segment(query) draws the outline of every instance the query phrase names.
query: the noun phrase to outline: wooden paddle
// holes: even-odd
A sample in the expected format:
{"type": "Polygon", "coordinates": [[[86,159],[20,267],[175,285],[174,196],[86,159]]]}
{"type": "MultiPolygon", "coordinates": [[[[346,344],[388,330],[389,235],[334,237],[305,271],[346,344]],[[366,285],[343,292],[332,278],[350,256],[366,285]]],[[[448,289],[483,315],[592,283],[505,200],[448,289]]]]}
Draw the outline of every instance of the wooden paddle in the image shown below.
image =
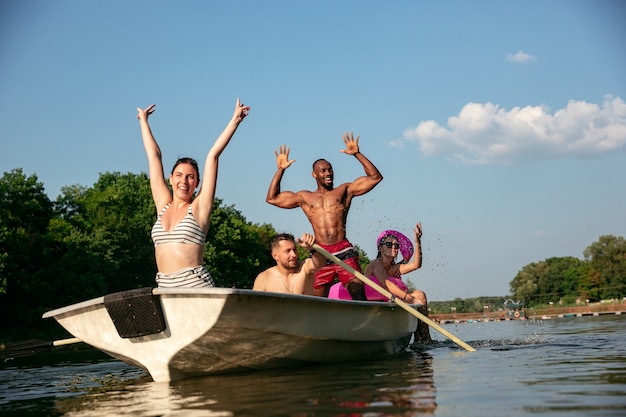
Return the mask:
{"type": "Polygon", "coordinates": [[[5,345],[0,345],[0,350],[5,361],[18,357],[33,355],[42,351],[49,349],[53,347],[83,342],[78,338],[67,338],[69,339],[64,339],[52,341],[48,341],[33,339],[15,342],[10,342],[5,345]]]}
{"type": "Polygon", "coordinates": [[[375,290],[379,293],[393,301],[399,306],[448,338],[468,351],[473,352],[475,349],[437,324],[403,301],[397,298],[387,290],[382,287],[338,258],[315,243],[313,246],[315,250],[330,260],[342,267],[375,290]]]}

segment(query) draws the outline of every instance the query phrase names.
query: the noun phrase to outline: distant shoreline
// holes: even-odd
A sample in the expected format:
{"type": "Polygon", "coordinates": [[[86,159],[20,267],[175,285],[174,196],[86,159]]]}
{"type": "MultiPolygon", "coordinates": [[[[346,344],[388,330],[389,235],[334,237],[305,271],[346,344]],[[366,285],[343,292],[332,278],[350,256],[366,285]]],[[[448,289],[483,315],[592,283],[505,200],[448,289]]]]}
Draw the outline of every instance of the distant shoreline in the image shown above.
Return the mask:
{"type": "Polygon", "coordinates": [[[466,323],[476,321],[496,321],[536,319],[549,319],[590,316],[607,315],[611,314],[616,315],[626,314],[626,303],[622,301],[610,303],[599,303],[581,306],[565,307],[557,307],[537,309],[532,308],[516,310],[501,310],[493,312],[490,311],[471,313],[432,314],[429,316],[432,320],[443,324],[450,323],[466,323]]]}

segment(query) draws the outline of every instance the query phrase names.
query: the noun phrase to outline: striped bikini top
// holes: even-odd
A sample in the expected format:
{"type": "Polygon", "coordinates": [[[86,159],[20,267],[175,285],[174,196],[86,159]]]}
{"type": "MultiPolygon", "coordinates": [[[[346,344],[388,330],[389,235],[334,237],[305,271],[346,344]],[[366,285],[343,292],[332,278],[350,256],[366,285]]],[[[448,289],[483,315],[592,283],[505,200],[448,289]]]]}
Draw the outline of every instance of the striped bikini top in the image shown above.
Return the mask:
{"type": "Polygon", "coordinates": [[[164,213],[169,207],[171,203],[163,208],[158,217],[152,229],[151,234],[155,247],[164,244],[171,243],[196,244],[204,247],[206,236],[195,219],[192,213],[192,207],[190,204],[186,215],[174,229],[170,232],[166,231],[161,224],[161,219],[164,213]]]}

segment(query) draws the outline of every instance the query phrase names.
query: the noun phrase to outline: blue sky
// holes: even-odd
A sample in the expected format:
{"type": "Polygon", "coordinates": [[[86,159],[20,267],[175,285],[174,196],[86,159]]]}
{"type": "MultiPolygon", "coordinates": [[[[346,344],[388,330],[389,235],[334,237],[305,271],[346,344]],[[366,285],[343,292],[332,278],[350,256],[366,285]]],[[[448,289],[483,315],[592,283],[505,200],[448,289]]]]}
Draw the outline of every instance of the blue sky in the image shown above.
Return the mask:
{"type": "Polygon", "coordinates": [[[352,180],[364,172],[355,159],[341,153],[343,131],[359,134],[361,150],[381,171],[385,179],[371,192],[354,200],[348,222],[348,237],[374,258],[376,237],[383,229],[394,228],[410,235],[416,221],[423,222],[424,267],[406,277],[435,300],[509,294],[509,283],[524,265],[551,257],[572,256],[582,258],[584,249],[604,234],[626,236],[626,54],[624,50],[626,5],[619,1],[594,0],[514,1],[155,1],[3,1],[0,6],[0,172],[22,167],[27,175],[36,174],[53,200],[67,184],[93,185],[101,172],[145,172],[147,168],[135,107],[157,103],[151,122],[168,170],[178,156],[193,156],[201,161],[230,116],[237,96],[253,108],[221,158],[217,196],[238,209],[253,223],[271,223],[277,230],[300,234],[311,229],[300,209],[286,210],[265,204],[267,188],[276,168],[273,150],[287,143],[296,162],[285,172],[283,190],[314,189],[310,163],[323,156],[333,164],[336,184],[352,180]]]}

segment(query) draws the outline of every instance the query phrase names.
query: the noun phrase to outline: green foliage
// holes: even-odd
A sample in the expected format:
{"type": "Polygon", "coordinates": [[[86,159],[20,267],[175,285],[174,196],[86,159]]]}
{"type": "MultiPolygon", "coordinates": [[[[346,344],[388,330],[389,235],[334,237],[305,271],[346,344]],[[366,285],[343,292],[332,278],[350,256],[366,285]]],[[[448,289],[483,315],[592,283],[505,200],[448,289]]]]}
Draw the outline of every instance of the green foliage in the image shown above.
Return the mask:
{"type": "Polygon", "coordinates": [[[368,257],[367,255],[358,245],[354,245],[355,250],[358,254],[359,256],[359,264],[361,268],[361,272],[362,270],[364,272],[371,261],[368,257]]]}
{"type": "MultiPolygon", "coordinates": [[[[72,186],[64,187],[54,203],[50,202],[36,176],[27,177],[17,168],[0,178],[0,313],[3,319],[0,329],[0,341],[23,337],[58,337],[60,330],[56,323],[40,320],[45,311],[113,292],[155,285],[156,265],[150,231],[156,215],[147,174],[103,173],[92,187],[72,186]]],[[[223,206],[221,200],[216,200],[213,212],[204,259],[217,284],[228,287],[251,288],[255,277],[262,270],[274,264],[269,251],[269,241],[276,233],[271,225],[258,225],[248,222],[243,215],[232,206],[223,206]]]]}
{"type": "Polygon", "coordinates": [[[576,281],[580,273],[583,269],[583,262],[579,259],[571,257],[556,258],[556,257],[526,265],[516,276],[510,284],[511,291],[514,297],[518,299],[531,300],[535,302],[546,302],[554,300],[555,296],[571,294],[578,291],[578,286],[576,281]]]}
{"type": "MultiPolygon", "coordinates": [[[[512,299],[523,303],[529,307],[549,306],[551,302],[560,305],[573,305],[577,302],[589,300],[593,302],[605,299],[622,299],[626,294],[626,239],[605,234],[584,250],[584,260],[572,257],[555,257],[531,263],[523,267],[509,284],[512,299]]],[[[452,301],[428,303],[432,313],[450,313],[454,311],[459,313],[480,312],[487,306],[491,308],[502,308],[504,299],[500,298],[479,297],[472,299],[456,299],[452,301]]]]}
{"type": "Polygon", "coordinates": [[[622,237],[617,237],[610,235],[600,236],[598,241],[593,243],[585,249],[584,253],[585,259],[589,261],[590,266],[590,270],[584,283],[585,290],[597,292],[602,299],[620,298],[623,297],[626,291],[626,240],[622,237]]]}
{"type": "Polygon", "coordinates": [[[626,293],[626,241],[621,237],[608,235],[600,237],[598,241],[591,244],[584,252],[585,260],[571,257],[551,258],[524,266],[510,283],[510,290],[514,298],[525,301],[532,305],[575,299],[595,301],[602,299],[621,299],[626,293]]]}
{"type": "Polygon", "coordinates": [[[247,222],[244,216],[232,206],[223,206],[221,200],[216,199],[214,205],[208,237],[204,255],[205,262],[217,286],[223,287],[252,288],[256,275],[263,270],[275,264],[270,253],[270,241],[277,234],[271,225],[258,225],[247,222]]]}
{"type": "MultiPolygon", "coordinates": [[[[428,306],[431,313],[436,314],[467,313],[476,313],[485,312],[485,306],[489,312],[497,311],[501,309],[506,309],[511,307],[510,301],[512,300],[507,297],[481,296],[483,297],[470,298],[466,299],[456,298],[452,301],[436,302],[438,301],[429,302],[428,306]]],[[[512,303],[516,305],[518,303],[512,303]]]]}
{"type": "MultiPolygon", "coordinates": [[[[156,216],[152,202],[149,181],[145,174],[103,173],[92,188],[68,187],[62,189],[62,194],[56,201],[57,218],[50,225],[50,231],[57,245],[52,249],[58,261],[52,266],[54,271],[70,282],[79,283],[75,291],[82,292],[83,297],[100,295],[104,292],[112,292],[152,285],[156,271],[154,259],[154,252],[150,238],[150,227],[156,216]]],[[[78,294],[69,293],[73,300],[78,294]]]]}
{"type": "Polygon", "coordinates": [[[32,321],[40,318],[37,310],[27,309],[19,314],[14,313],[22,307],[43,303],[49,296],[49,286],[45,280],[45,266],[48,260],[44,253],[47,243],[47,225],[53,214],[52,204],[44,192],[44,188],[35,175],[28,177],[19,169],[6,173],[0,179],[0,313],[4,319],[0,323],[0,333],[10,328],[25,326],[32,321]]]}

